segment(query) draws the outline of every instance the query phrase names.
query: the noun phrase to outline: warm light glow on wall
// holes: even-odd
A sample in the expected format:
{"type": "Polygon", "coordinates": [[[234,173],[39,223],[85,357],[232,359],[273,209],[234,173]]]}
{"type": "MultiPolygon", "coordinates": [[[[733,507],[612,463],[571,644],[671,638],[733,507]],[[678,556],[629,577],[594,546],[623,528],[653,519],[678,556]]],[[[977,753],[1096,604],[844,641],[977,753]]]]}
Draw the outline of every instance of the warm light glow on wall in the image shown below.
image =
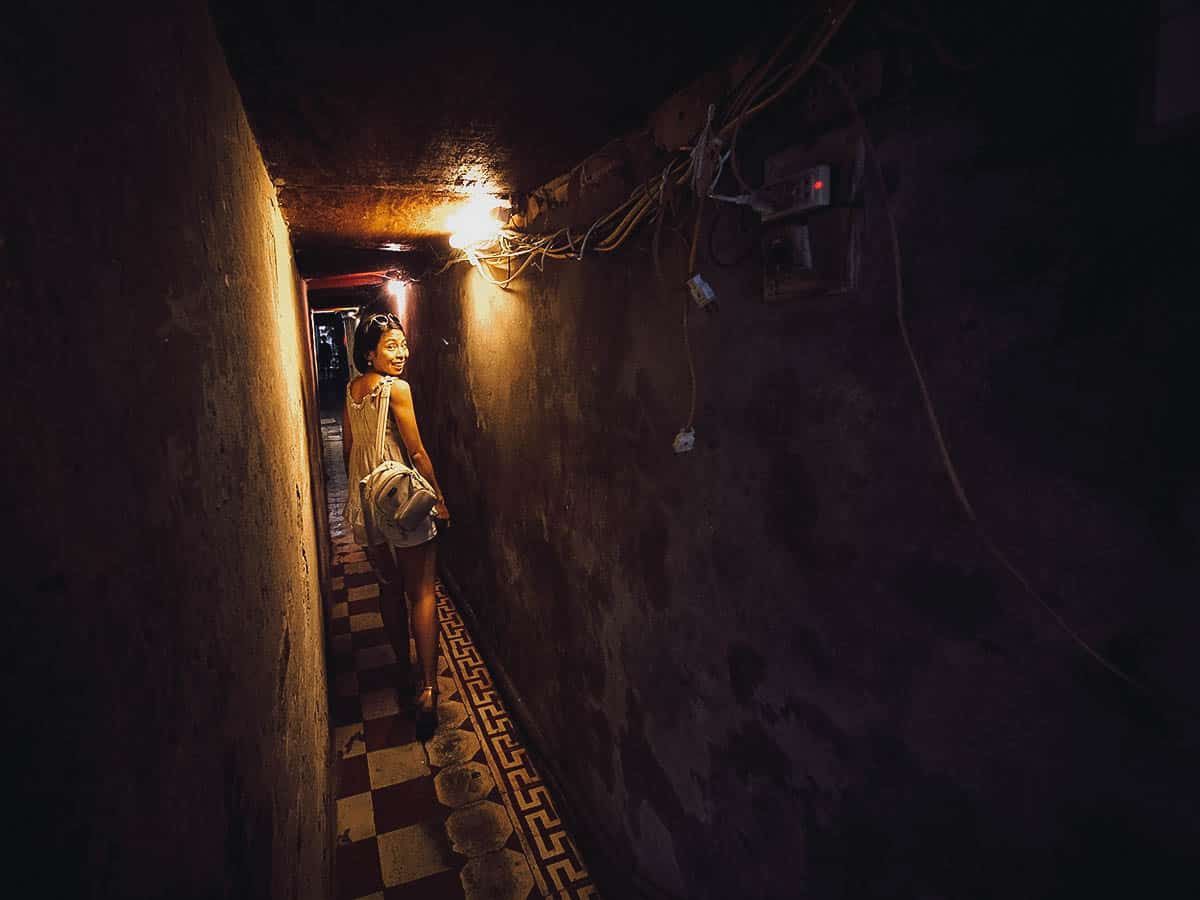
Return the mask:
{"type": "Polygon", "coordinates": [[[462,369],[468,379],[472,394],[480,403],[481,427],[510,435],[502,444],[513,446],[529,437],[517,438],[517,432],[528,426],[535,399],[529,392],[532,385],[530,367],[537,365],[527,284],[519,283],[505,290],[488,283],[471,272],[462,271],[460,287],[464,313],[461,336],[462,369]]]}
{"type": "MultiPolygon", "coordinates": [[[[286,224],[277,206],[273,203],[268,213],[274,250],[272,254],[275,262],[274,285],[275,326],[271,343],[272,353],[263,357],[263,378],[278,387],[272,396],[280,398],[277,407],[283,423],[272,426],[296,438],[287,447],[291,467],[288,471],[307,473],[309,464],[304,437],[307,431],[302,380],[297,376],[308,364],[307,355],[314,351],[302,333],[302,302],[299,290],[299,281],[291,250],[291,238],[286,224]]],[[[316,546],[315,518],[301,515],[307,547],[316,546]]],[[[228,392],[242,391],[245,385],[232,384],[225,387],[228,392]]],[[[307,479],[305,480],[303,505],[309,503],[307,479]]],[[[264,434],[272,433],[264,423],[264,434]]],[[[264,180],[267,171],[262,169],[264,180]]]]}
{"type": "MultiPolygon", "coordinates": [[[[289,410],[304,410],[299,380],[292,375],[300,370],[304,364],[301,354],[307,345],[301,335],[297,309],[300,301],[297,295],[298,282],[290,249],[291,241],[287,226],[277,208],[273,205],[270,212],[275,265],[274,281],[275,293],[276,332],[280,339],[277,343],[281,382],[287,394],[286,405],[289,410]]],[[[304,434],[305,428],[302,418],[293,423],[294,434],[304,434]]],[[[307,465],[297,456],[296,465],[307,465]]]]}
{"type": "Polygon", "coordinates": [[[512,326],[506,320],[506,311],[510,311],[511,305],[499,290],[483,283],[472,280],[467,289],[468,306],[471,328],[471,337],[481,350],[492,344],[491,354],[500,353],[499,347],[504,346],[503,338],[507,336],[502,333],[512,326]]]}
{"type": "Polygon", "coordinates": [[[495,240],[503,223],[508,217],[506,212],[510,205],[508,200],[499,199],[485,192],[476,192],[458,206],[447,216],[446,227],[451,233],[449,240],[450,245],[457,249],[471,249],[495,240]]]}
{"type": "Polygon", "coordinates": [[[394,302],[397,314],[403,321],[405,315],[407,295],[407,284],[401,280],[393,278],[389,278],[386,283],[386,289],[388,294],[394,302]]]}

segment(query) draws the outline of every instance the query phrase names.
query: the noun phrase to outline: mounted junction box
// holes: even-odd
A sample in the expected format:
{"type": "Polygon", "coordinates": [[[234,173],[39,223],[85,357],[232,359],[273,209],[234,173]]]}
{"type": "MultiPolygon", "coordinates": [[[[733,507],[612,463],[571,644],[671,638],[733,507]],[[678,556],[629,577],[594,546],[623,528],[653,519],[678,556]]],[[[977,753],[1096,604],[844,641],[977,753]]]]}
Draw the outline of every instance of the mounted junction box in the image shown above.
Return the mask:
{"type": "Polygon", "coordinates": [[[811,217],[807,223],[801,224],[791,221],[773,223],[765,228],[761,244],[763,256],[763,299],[770,303],[794,298],[843,293],[853,287],[854,273],[850,268],[856,256],[856,234],[851,209],[831,209],[811,217]]]}
{"type": "Polygon", "coordinates": [[[763,265],[763,299],[769,302],[844,293],[856,287],[860,240],[864,147],[856,130],[833,132],[809,143],[793,146],[764,161],[764,187],[758,193],[766,199],[771,211],[762,215],[763,226],[760,243],[763,265]]]}
{"type": "Polygon", "coordinates": [[[829,164],[801,167],[789,164],[790,160],[781,155],[766,161],[764,185],[757,195],[771,210],[762,214],[762,222],[768,222],[831,205],[831,172],[829,164]]]}
{"type": "Polygon", "coordinates": [[[783,224],[765,231],[762,248],[765,262],[769,270],[797,269],[812,270],[812,253],[807,224],[792,222],[783,224]]]}
{"type": "Polygon", "coordinates": [[[781,299],[794,292],[797,281],[806,282],[812,277],[812,256],[808,225],[794,222],[781,224],[766,231],[763,236],[762,245],[764,264],[764,299],[771,301],[781,299]]]}

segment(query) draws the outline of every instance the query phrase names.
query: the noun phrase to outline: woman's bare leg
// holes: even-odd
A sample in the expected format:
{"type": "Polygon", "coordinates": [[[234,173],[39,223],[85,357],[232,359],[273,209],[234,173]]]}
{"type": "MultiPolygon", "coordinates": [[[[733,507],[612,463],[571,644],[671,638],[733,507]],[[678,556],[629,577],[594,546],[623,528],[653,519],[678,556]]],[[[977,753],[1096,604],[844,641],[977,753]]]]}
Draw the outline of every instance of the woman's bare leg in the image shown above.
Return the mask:
{"type": "Polygon", "coordinates": [[[432,541],[415,547],[396,549],[408,598],[419,667],[425,685],[436,688],[437,644],[435,584],[436,556],[436,545],[432,541]]]}
{"type": "MultiPolygon", "coordinates": [[[[405,601],[405,584],[402,570],[393,561],[387,546],[382,546],[374,553],[375,565],[385,580],[380,582],[380,608],[385,630],[393,646],[400,672],[397,686],[406,692],[411,689],[412,678],[410,652],[410,634],[408,610],[405,601]]],[[[401,702],[406,702],[402,695],[401,702]]]]}

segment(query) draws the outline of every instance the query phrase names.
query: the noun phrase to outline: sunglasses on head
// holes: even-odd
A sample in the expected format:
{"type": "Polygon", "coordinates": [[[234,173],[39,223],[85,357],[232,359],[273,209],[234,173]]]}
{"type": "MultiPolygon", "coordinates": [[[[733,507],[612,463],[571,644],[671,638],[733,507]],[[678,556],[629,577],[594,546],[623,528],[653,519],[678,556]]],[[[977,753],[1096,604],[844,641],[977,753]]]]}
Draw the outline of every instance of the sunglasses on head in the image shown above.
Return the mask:
{"type": "Polygon", "coordinates": [[[395,315],[378,313],[370,316],[368,320],[370,323],[384,329],[402,328],[401,324],[395,315]]]}

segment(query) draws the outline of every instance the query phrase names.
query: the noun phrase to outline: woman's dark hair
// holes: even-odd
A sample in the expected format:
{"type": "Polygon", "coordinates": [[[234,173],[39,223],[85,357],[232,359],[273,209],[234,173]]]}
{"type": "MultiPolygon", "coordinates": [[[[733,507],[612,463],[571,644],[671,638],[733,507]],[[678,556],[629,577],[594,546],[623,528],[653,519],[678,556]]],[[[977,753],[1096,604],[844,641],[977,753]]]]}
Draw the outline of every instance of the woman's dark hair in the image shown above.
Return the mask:
{"type": "Polygon", "coordinates": [[[404,333],[403,327],[400,321],[394,314],[383,312],[371,313],[364,309],[356,327],[354,335],[353,358],[356,369],[361,373],[367,373],[370,369],[367,358],[369,353],[377,349],[380,340],[389,330],[399,330],[404,333]]]}

